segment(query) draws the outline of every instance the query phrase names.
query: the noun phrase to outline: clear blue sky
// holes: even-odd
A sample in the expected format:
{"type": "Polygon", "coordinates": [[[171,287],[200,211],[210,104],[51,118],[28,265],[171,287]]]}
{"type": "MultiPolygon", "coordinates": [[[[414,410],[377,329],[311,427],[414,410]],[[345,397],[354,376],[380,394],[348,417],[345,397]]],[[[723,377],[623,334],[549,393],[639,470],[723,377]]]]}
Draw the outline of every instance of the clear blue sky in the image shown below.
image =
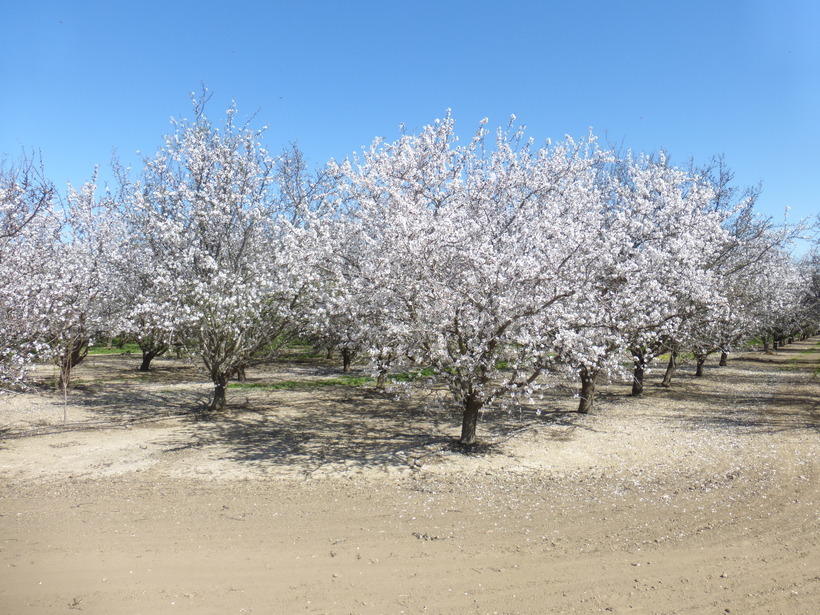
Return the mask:
{"type": "Polygon", "coordinates": [[[257,112],[258,125],[269,124],[266,143],[273,152],[294,140],[314,165],[347,156],[379,135],[395,139],[403,122],[411,132],[452,109],[460,134],[468,138],[484,116],[496,127],[514,113],[537,141],[584,136],[591,127],[600,138],[636,151],[667,150],[677,164],[704,163],[712,154],[724,154],[740,185],[763,183],[762,212],[779,217],[788,205],[793,220],[820,212],[820,4],[817,0],[555,1],[247,1],[82,1],[0,0],[0,154],[17,155],[22,147],[41,150],[48,174],[61,188],[67,180],[79,184],[89,177],[95,164],[107,166],[114,148],[124,163],[139,165],[137,150],[152,154],[169,128],[169,116],[190,117],[189,95],[204,83],[213,93],[209,115],[216,119],[234,98],[241,118],[257,112]]]}

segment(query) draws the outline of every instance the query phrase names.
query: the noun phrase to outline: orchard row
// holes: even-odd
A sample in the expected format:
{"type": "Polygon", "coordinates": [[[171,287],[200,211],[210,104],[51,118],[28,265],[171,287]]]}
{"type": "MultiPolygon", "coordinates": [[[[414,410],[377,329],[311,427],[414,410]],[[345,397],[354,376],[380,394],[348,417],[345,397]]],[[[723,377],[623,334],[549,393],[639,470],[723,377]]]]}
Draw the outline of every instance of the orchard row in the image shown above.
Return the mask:
{"type": "Polygon", "coordinates": [[[96,340],[116,335],[135,340],[143,350],[143,369],[172,344],[186,346],[214,383],[213,411],[225,407],[227,381],[269,357],[296,335],[339,350],[345,358],[368,357],[382,382],[391,370],[425,368],[430,386],[446,384],[463,415],[461,443],[474,443],[479,412],[490,405],[507,405],[535,395],[553,373],[564,372],[580,380],[580,412],[590,411],[597,381],[631,371],[634,393],[641,393],[645,367],[662,352],[670,354],[667,385],[679,352],[693,353],[701,363],[712,352],[728,352],[755,338],[770,343],[784,337],[812,333],[817,328],[820,263],[816,249],[797,263],[789,254],[790,240],[805,229],[774,224],[755,211],[756,190],[738,190],[721,158],[702,169],[674,167],[665,156],[624,154],[601,147],[593,137],[537,145],[513,124],[492,134],[482,125],[471,139],[459,141],[450,115],[394,142],[379,141],[352,158],[309,171],[296,147],[274,157],[262,144],[263,131],[237,123],[234,107],[218,126],[206,118],[204,100],[195,100],[193,119],[176,122],[158,150],[135,171],[116,166],[117,185],[100,191],[95,180],[59,196],[35,162],[25,157],[1,168],[0,183],[0,375],[4,387],[20,385],[35,361],[52,360],[60,366],[61,386],[69,387],[71,371],[96,340]]]}

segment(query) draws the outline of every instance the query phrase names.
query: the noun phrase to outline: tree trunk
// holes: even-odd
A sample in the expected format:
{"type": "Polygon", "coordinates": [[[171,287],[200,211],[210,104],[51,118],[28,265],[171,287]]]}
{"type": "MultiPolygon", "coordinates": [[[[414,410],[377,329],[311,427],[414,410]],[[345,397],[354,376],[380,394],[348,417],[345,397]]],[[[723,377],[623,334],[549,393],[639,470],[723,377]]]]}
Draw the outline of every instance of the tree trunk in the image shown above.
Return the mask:
{"type": "Polygon", "coordinates": [[[580,371],[581,386],[578,412],[586,414],[592,409],[596,389],[597,379],[599,374],[599,370],[588,370],[585,365],[580,371]]]}
{"type": "Polygon", "coordinates": [[[764,353],[770,353],[770,344],[769,337],[765,335],[762,339],[764,353]]]}
{"type": "Polygon", "coordinates": [[[354,354],[350,349],[346,348],[342,349],[343,368],[343,372],[349,372],[354,354]]]}
{"type": "Polygon", "coordinates": [[[228,374],[219,373],[212,376],[214,383],[214,394],[213,399],[209,406],[209,410],[212,411],[219,412],[224,411],[226,403],[226,389],[229,376],[228,374]]]}
{"type": "Polygon", "coordinates": [[[637,396],[642,394],[644,387],[644,378],[646,365],[644,353],[634,353],[635,361],[635,365],[633,373],[633,379],[631,395],[637,396]]]}
{"type": "Polygon", "coordinates": [[[58,360],[58,365],[60,372],[57,386],[58,390],[68,389],[70,383],[71,371],[79,364],[80,364],[87,355],[88,351],[88,340],[84,339],[78,339],[71,342],[64,348],[62,353],[58,360]]]}
{"type": "Polygon", "coordinates": [[[708,355],[706,354],[696,354],[696,370],[695,377],[703,377],[703,368],[708,355]]]}
{"type": "Polygon", "coordinates": [[[168,349],[168,345],[159,345],[151,343],[145,343],[145,345],[140,344],[142,355],[142,361],[138,371],[146,372],[150,371],[150,364],[153,359],[165,353],[168,349]]]}
{"type": "Polygon", "coordinates": [[[145,372],[150,372],[150,364],[152,360],[156,355],[150,351],[142,350],[142,361],[138,371],[145,372]]]}
{"type": "Polygon", "coordinates": [[[728,362],[728,352],[726,351],[721,351],[721,355],[718,366],[723,367],[727,366],[728,362]]]}
{"type": "Polygon", "coordinates": [[[377,388],[384,388],[389,371],[392,359],[390,356],[386,356],[380,353],[376,358],[376,366],[378,370],[377,383],[377,388]]]}
{"type": "Polygon", "coordinates": [[[477,424],[479,412],[484,403],[471,393],[464,402],[464,407],[461,436],[458,443],[462,445],[471,445],[476,443],[476,436],[477,424]]]}
{"type": "Polygon", "coordinates": [[[673,350],[670,354],[670,356],[661,386],[667,387],[671,386],[672,379],[676,371],[678,354],[677,350],[673,350]]]}

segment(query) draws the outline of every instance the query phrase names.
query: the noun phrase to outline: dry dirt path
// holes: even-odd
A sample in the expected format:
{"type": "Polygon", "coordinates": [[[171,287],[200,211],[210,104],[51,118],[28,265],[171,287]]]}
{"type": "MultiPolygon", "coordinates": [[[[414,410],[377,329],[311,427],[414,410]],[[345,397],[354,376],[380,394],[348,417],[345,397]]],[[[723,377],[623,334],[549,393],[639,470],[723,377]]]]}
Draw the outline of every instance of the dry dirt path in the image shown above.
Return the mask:
{"type": "MultiPolygon", "coordinates": [[[[0,399],[0,613],[504,613],[737,613],[814,614],[820,601],[820,559],[817,534],[820,505],[820,382],[811,372],[820,362],[818,339],[791,345],[771,356],[747,355],[696,380],[685,366],[673,390],[651,386],[641,400],[623,396],[623,386],[606,388],[597,413],[584,417],[560,411],[485,418],[480,427],[490,445],[473,455],[456,454],[446,442],[458,430],[455,422],[363,392],[332,389],[249,393],[243,409],[216,423],[184,414],[186,404],[202,387],[171,382],[122,382],[115,394],[103,395],[92,386],[78,392],[68,410],[71,430],[59,427],[60,400],[45,393],[0,399]]],[[[546,411],[570,409],[573,400],[547,400],[546,411]]],[[[86,367],[115,374],[113,358],[86,367]]]]}

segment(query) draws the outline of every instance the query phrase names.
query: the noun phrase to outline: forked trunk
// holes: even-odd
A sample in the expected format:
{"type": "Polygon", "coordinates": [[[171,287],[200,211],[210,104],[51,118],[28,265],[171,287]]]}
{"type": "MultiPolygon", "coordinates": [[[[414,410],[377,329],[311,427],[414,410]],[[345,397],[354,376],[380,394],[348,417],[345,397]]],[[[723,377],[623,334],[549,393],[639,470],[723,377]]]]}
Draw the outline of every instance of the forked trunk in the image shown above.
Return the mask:
{"type": "Polygon", "coordinates": [[[707,356],[706,354],[696,354],[696,370],[695,377],[703,377],[703,369],[707,356]]]}
{"type": "Polygon", "coordinates": [[[168,349],[168,345],[152,345],[141,346],[142,356],[142,360],[139,371],[146,372],[150,371],[150,364],[153,359],[165,353],[168,349]]]}
{"type": "Polygon", "coordinates": [[[214,383],[214,395],[209,407],[209,411],[220,412],[225,409],[226,401],[226,389],[229,376],[230,375],[221,373],[213,375],[212,376],[214,383]]]}
{"type": "Polygon", "coordinates": [[[670,356],[661,386],[670,387],[673,378],[676,370],[678,353],[677,351],[671,351],[670,356]]]}
{"type": "Polygon", "coordinates": [[[580,369],[581,388],[580,393],[580,398],[578,410],[579,413],[589,413],[593,406],[594,399],[599,370],[590,370],[585,366],[580,369]]]}
{"type": "Polygon", "coordinates": [[[464,403],[464,408],[461,435],[458,443],[462,445],[471,445],[476,443],[476,436],[477,424],[479,413],[484,403],[473,394],[469,394],[464,403]]]}
{"type": "Polygon", "coordinates": [[[150,372],[150,367],[151,362],[157,355],[157,353],[150,351],[142,350],[142,360],[138,371],[145,372],[150,372]]]}

